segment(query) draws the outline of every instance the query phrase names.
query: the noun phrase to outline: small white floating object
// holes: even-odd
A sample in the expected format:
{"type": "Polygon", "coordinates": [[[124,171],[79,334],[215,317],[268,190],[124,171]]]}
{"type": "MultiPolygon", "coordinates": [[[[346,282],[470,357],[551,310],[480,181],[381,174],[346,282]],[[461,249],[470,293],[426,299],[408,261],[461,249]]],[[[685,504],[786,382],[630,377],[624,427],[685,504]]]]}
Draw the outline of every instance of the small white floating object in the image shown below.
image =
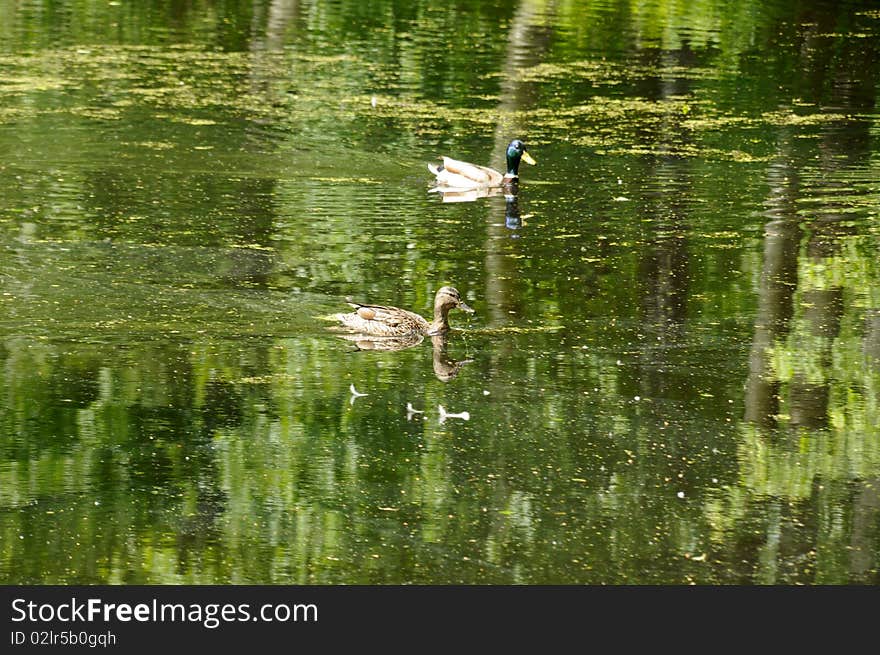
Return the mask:
{"type": "Polygon", "coordinates": [[[416,410],[409,401],[407,404],[407,420],[411,420],[412,416],[418,414],[422,414],[425,412],[422,410],[416,410]]]}
{"type": "Polygon", "coordinates": [[[466,411],[458,413],[452,413],[448,412],[442,405],[438,405],[438,409],[440,417],[439,420],[441,424],[448,418],[460,418],[464,420],[469,420],[470,417],[469,412],[466,411]]]}
{"type": "Polygon", "coordinates": [[[369,394],[358,392],[352,383],[349,389],[351,394],[350,401],[350,405],[353,405],[356,399],[356,398],[368,395],[369,394]]]}

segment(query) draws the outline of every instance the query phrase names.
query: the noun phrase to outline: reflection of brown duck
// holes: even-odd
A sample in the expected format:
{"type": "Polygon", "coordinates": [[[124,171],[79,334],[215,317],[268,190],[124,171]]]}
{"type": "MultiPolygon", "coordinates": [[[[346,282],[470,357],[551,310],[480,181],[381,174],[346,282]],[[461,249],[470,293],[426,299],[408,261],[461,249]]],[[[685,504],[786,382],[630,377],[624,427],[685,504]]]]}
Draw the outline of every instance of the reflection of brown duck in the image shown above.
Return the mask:
{"type": "Polygon", "coordinates": [[[424,339],[424,335],[416,333],[402,337],[377,337],[359,334],[339,334],[340,337],[355,344],[358,350],[371,351],[396,351],[406,349],[420,344],[424,339]]]}
{"type": "Polygon", "coordinates": [[[433,361],[433,369],[436,376],[441,381],[446,382],[457,376],[461,368],[465,365],[473,361],[473,359],[454,360],[450,358],[447,352],[448,338],[444,335],[437,335],[432,337],[433,353],[432,357],[433,361]]]}
{"type": "MultiPolygon", "coordinates": [[[[432,345],[432,362],[434,373],[439,380],[446,382],[456,377],[463,366],[473,361],[473,359],[453,360],[447,353],[448,337],[444,334],[439,334],[431,337],[432,345]]],[[[372,338],[354,334],[341,334],[340,337],[355,344],[359,350],[382,351],[397,351],[413,347],[419,344],[424,340],[424,336],[420,334],[398,338],[391,337],[379,338],[372,338]]]]}
{"type": "MultiPolygon", "coordinates": [[[[333,317],[340,322],[345,329],[366,339],[371,337],[409,339],[426,335],[445,334],[449,329],[448,314],[451,309],[457,308],[470,313],[474,311],[462,301],[460,294],[454,287],[445,286],[438,290],[435,296],[433,321],[429,322],[420,315],[397,307],[356,303],[349,303],[356,311],[344,314],[337,314],[333,317]]],[[[408,347],[416,343],[408,343],[404,347],[408,347]]],[[[377,348],[381,349],[400,349],[398,348],[377,348]]]]}

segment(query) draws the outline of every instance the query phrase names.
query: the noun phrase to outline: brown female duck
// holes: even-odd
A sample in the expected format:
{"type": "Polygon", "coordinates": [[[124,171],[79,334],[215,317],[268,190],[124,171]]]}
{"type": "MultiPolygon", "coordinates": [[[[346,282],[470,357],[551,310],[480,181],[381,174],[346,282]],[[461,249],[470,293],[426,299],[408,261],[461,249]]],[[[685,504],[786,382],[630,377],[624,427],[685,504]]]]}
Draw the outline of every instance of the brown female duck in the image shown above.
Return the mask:
{"type": "Polygon", "coordinates": [[[377,337],[407,337],[413,335],[437,335],[446,333],[450,328],[448,321],[448,314],[451,309],[457,308],[470,313],[475,311],[463,302],[457,289],[449,286],[445,286],[438,290],[435,296],[433,321],[430,322],[418,314],[397,307],[356,303],[348,303],[356,309],[349,313],[341,313],[333,316],[348,330],[361,335],[377,337]]]}

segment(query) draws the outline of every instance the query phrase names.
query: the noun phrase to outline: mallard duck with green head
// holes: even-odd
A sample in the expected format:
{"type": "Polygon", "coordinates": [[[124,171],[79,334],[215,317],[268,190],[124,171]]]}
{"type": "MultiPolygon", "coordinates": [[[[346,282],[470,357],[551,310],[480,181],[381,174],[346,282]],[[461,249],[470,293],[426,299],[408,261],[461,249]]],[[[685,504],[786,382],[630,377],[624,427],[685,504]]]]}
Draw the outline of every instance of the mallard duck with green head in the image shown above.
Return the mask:
{"type": "Polygon", "coordinates": [[[458,290],[450,286],[443,286],[435,295],[433,320],[430,322],[418,314],[397,307],[349,302],[355,311],[348,313],[340,313],[333,316],[344,328],[359,335],[385,338],[390,337],[400,338],[415,335],[441,335],[449,331],[448,312],[456,308],[469,313],[475,312],[462,299],[458,290]]]}
{"type": "Polygon", "coordinates": [[[442,157],[443,162],[439,167],[428,163],[428,169],[436,177],[436,186],[430,190],[440,192],[465,191],[476,189],[512,186],[518,180],[520,162],[524,161],[531,165],[536,165],[535,161],[527,151],[524,142],[518,139],[513,139],[509,144],[506,151],[507,171],[504,175],[498,171],[488,167],[453,159],[446,156],[442,157]]]}

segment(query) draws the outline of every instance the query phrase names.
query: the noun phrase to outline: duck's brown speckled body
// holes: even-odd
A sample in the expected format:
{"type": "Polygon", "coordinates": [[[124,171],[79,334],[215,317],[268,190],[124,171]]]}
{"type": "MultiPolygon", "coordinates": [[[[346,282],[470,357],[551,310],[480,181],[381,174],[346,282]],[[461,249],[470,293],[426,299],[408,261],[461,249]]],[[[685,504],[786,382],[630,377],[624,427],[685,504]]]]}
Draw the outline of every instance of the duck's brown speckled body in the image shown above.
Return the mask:
{"type": "Polygon", "coordinates": [[[462,301],[460,294],[455,288],[447,286],[437,291],[435,297],[433,321],[429,321],[418,314],[397,307],[357,303],[349,303],[356,310],[352,312],[336,314],[335,318],[350,332],[365,336],[380,337],[408,337],[412,335],[434,335],[443,334],[449,330],[448,314],[451,309],[457,308],[467,312],[475,311],[462,301]]]}

